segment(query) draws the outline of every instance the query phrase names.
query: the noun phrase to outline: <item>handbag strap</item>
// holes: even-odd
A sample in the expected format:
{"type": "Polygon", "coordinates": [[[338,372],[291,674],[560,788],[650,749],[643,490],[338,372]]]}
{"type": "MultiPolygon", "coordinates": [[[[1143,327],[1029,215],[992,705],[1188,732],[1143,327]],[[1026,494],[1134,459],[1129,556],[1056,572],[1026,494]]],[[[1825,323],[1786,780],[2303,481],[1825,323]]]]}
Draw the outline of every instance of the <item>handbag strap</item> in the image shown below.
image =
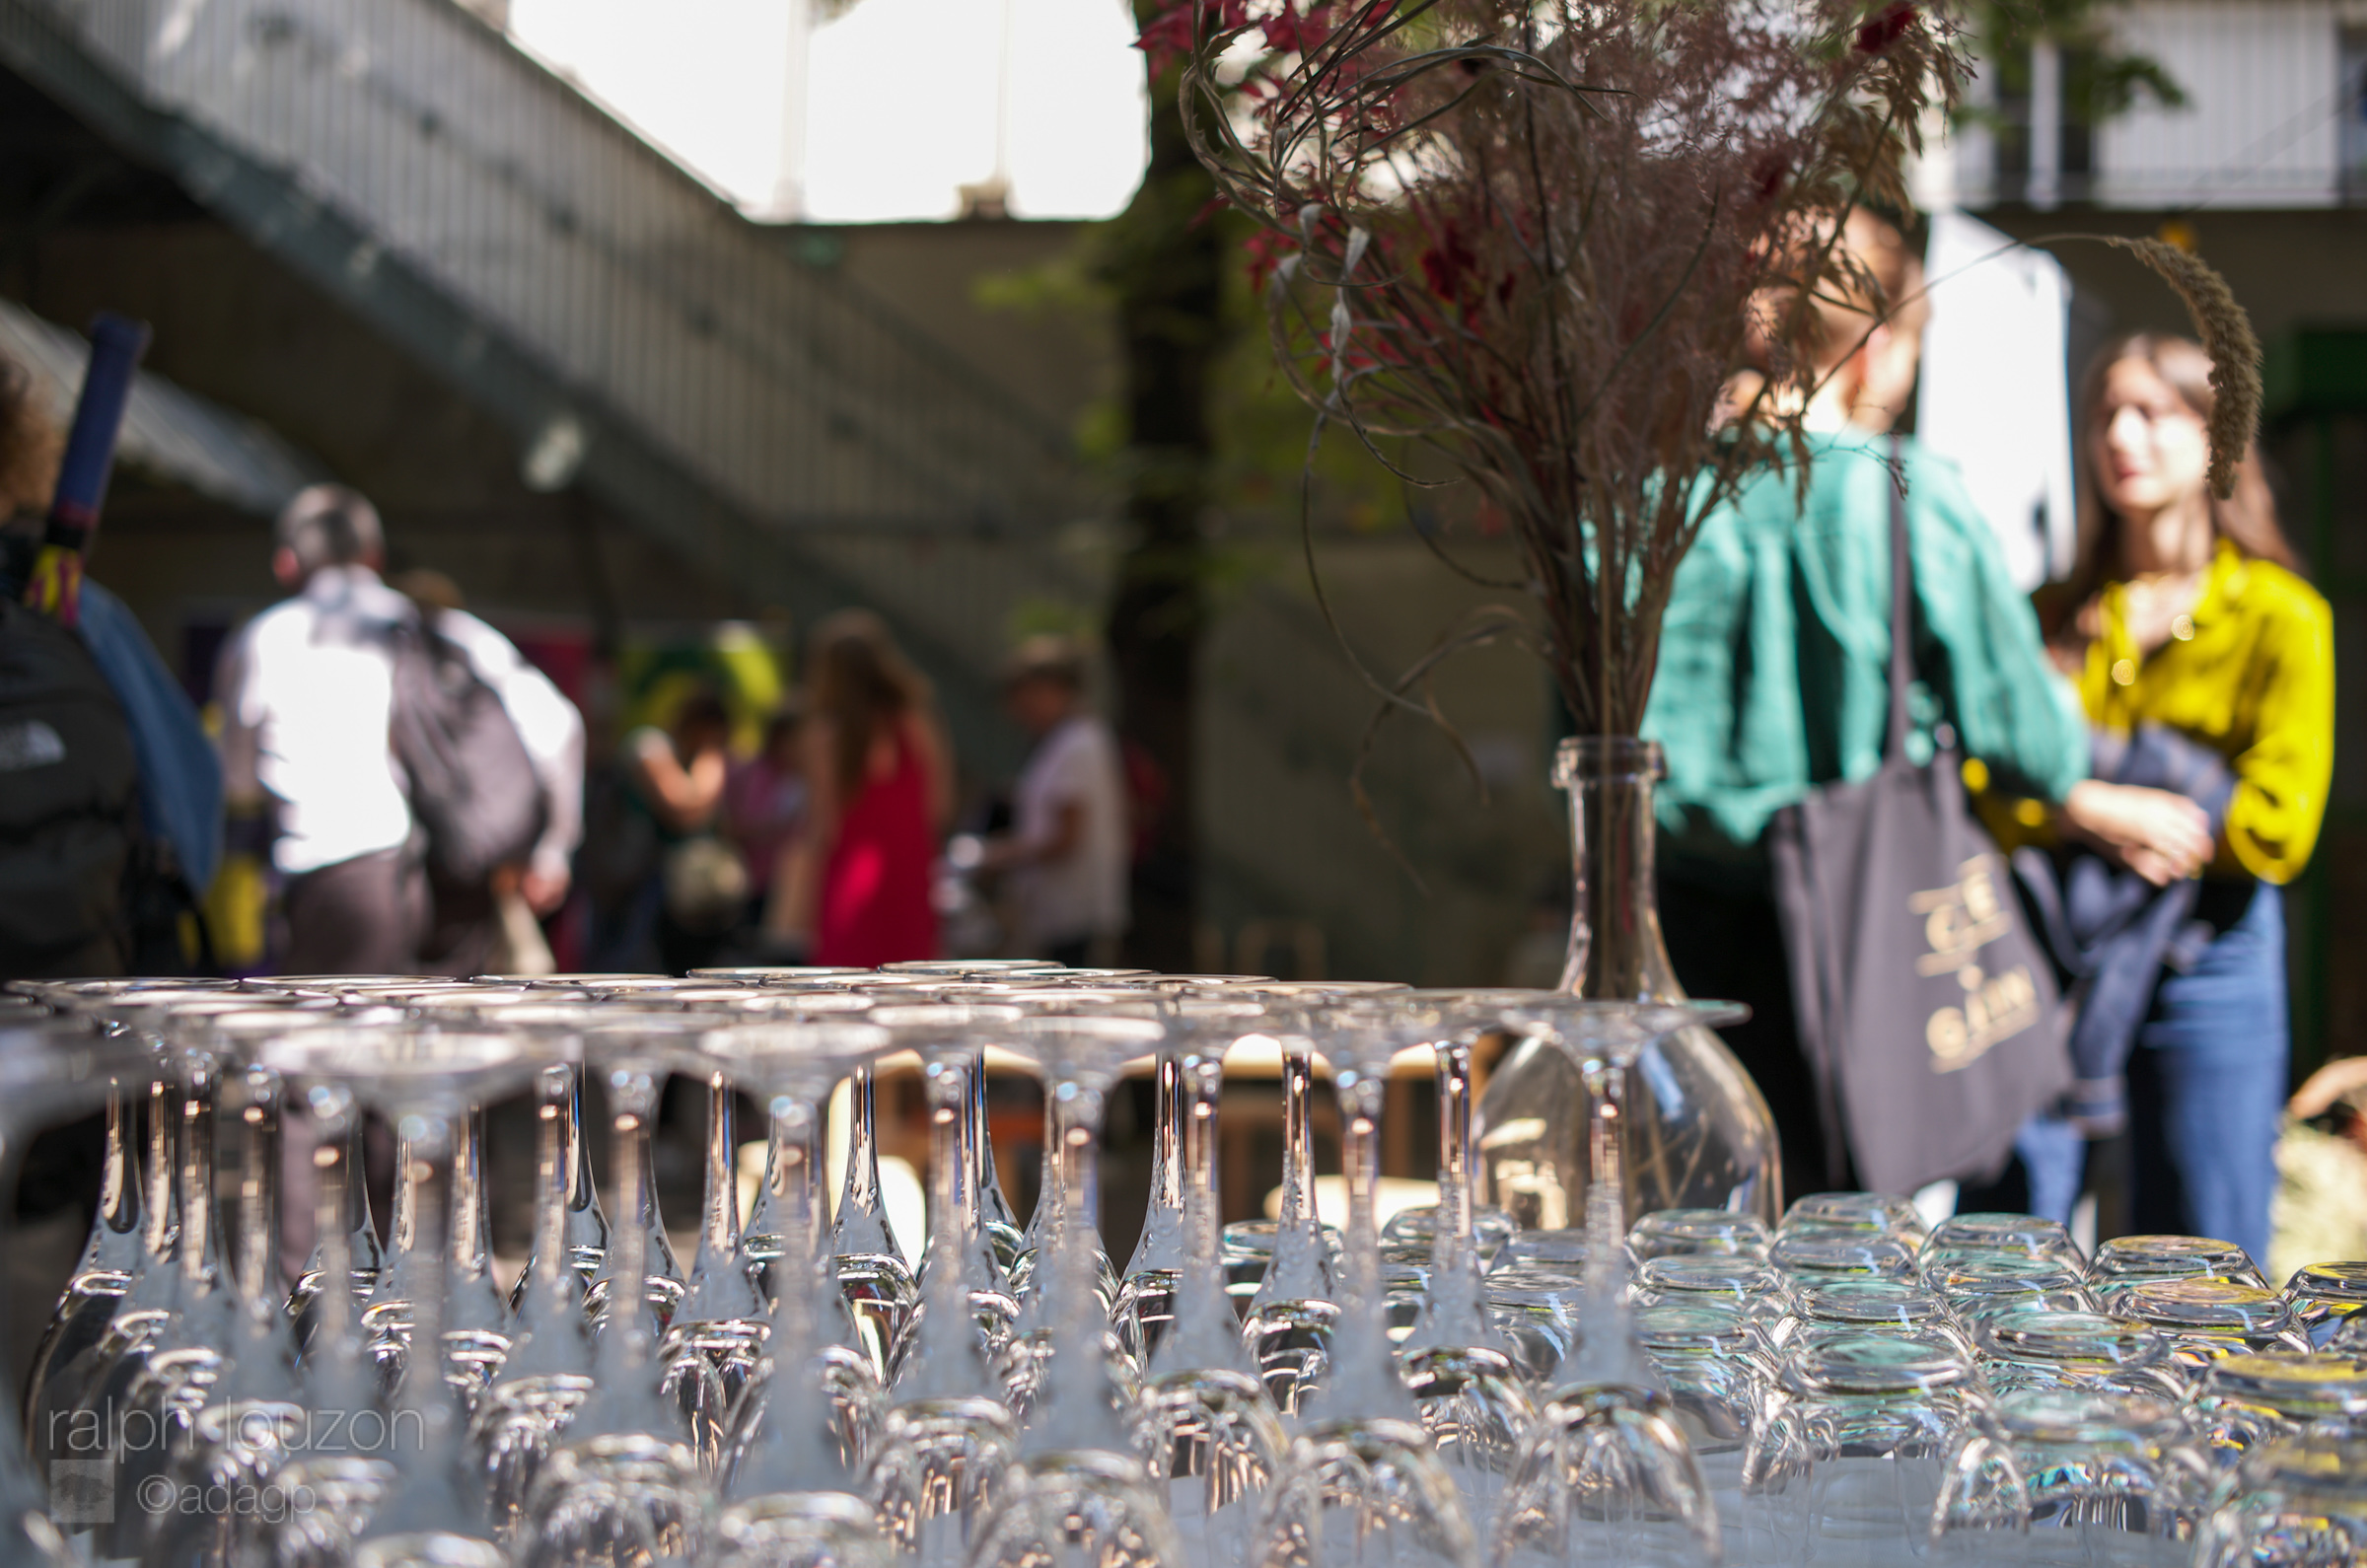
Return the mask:
{"type": "Polygon", "coordinates": [[[1903,484],[1903,464],[1899,439],[1894,433],[1890,439],[1890,460],[1887,465],[1891,547],[1891,644],[1888,674],[1888,713],[1884,756],[1890,760],[1903,756],[1908,728],[1908,689],[1913,677],[1912,649],[1913,573],[1903,484]]]}

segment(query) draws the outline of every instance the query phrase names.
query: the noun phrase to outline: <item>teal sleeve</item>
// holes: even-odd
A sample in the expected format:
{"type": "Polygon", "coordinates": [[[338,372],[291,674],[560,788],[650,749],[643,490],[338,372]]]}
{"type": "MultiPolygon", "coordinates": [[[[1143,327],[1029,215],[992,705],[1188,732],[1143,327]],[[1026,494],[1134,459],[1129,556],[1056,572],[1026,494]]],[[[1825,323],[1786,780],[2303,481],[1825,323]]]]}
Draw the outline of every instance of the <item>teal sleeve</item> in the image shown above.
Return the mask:
{"type": "Polygon", "coordinates": [[[2090,753],[2085,727],[2049,664],[2032,604],[2011,581],[1993,531],[1978,511],[1954,464],[1920,456],[1911,465],[1911,503],[1918,595],[1926,610],[1928,635],[1941,646],[1949,676],[1943,702],[1959,731],[1963,754],[1981,760],[2004,789],[2057,803],[2088,773],[2090,753]]]}

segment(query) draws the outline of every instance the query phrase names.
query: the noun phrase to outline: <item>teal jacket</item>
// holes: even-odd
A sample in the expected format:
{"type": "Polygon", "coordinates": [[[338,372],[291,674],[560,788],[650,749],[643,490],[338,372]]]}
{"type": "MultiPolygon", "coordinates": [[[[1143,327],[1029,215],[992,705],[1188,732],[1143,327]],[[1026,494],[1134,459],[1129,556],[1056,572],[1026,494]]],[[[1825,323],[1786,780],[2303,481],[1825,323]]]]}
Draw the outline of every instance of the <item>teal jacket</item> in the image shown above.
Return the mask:
{"type": "MultiPolygon", "coordinates": [[[[1886,726],[1890,580],[1889,439],[1849,432],[1815,437],[1806,506],[1788,465],[1752,475],[1731,503],[1710,515],[1676,577],[1642,732],[1663,745],[1669,773],[1657,799],[1664,841],[1680,872],[1727,867],[1755,878],[1764,866],[1759,840],[1771,816],[1822,783],[1867,778],[1879,767],[1886,726]]],[[[1995,538],[1952,464],[1901,442],[1917,606],[1909,756],[1930,758],[1938,725],[1953,725],[1964,755],[1980,760],[1997,787],[2055,803],[2088,771],[2088,745],[2074,694],[2051,673],[2032,606],[2008,578],[1995,538]]]]}

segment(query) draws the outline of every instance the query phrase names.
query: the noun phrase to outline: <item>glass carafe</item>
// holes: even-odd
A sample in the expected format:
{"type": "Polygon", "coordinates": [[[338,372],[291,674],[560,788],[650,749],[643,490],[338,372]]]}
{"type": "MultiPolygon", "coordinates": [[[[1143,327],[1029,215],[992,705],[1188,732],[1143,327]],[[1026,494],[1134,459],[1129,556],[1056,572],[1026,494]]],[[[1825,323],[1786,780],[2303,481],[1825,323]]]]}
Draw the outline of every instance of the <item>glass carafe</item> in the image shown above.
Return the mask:
{"type": "MultiPolygon", "coordinates": [[[[1659,745],[1634,738],[1588,736],[1564,740],[1556,754],[1552,780],[1570,795],[1574,894],[1569,956],[1560,988],[1592,1000],[1685,1000],[1662,940],[1654,876],[1653,786],[1664,770],[1659,745]]],[[[1626,1218],[1668,1208],[1729,1208],[1776,1221],[1782,1207],[1776,1137],[1764,1100],[1747,1072],[1713,1032],[1695,1026],[1658,1038],[1645,1048],[1632,1073],[1628,1099],[1626,1218]]],[[[1563,1051],[1533,1037],[1499,1061],[1478,1106],[1477,1154],[1483,1201],[1504,1208],[1526,1229],[1578,1226],[1585,1212],[1589,1104],[1580,1073],[1563,1051]]]]}

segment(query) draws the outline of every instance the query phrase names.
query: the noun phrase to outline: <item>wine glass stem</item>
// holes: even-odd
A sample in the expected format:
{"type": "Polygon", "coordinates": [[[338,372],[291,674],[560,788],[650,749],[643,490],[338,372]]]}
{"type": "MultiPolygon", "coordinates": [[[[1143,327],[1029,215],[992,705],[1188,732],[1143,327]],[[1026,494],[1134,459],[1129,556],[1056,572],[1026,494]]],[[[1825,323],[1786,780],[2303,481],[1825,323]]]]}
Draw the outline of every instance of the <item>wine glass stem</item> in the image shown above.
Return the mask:
{"type": "Polygon", "coordinates": [[[723,1073],[712,1073],[708,1083],[708,1135],[706,1148],[704,1241],[710,1258],[729,1260],[737,1256],[739,1243],[738,1193],[736,1168],[735,1090],[723,1073]]]}
{"type": "Polygon", "coordinates": [[[957,1060],[933,1056],[924,1066],[924,1083],[929,1102],[931,1148],[931,1229],[933,1263],[957,1254],[976,1232],[975,1193],[968,1180],[970,1150],[965,1146],[968,1127],[968,1075],[957,1060]]]}
{"type": "Polygon", "coordinates": [[[964,1137],[973,1216],[983,1216],[989,1184],[997,1179],[987,1111],[985,1055],[982,1049],[971,1052],[966,1076],[966,1119],[964,1137]]]}
{"type": "Polygon", "coordinates": [[[108,1229],[118,1236],[130,1230],[141,1221],[141,1197],[131,1130],[135,1105],[116,1080],[107,1100],[106,1146],[100,1208],[108,1229]]]}
{"type": "Polygon", "coordinates": [[[443,1380],[444,1215],[448,1205],[437,1200],[439,1193],[449,1191],[455,1116],[440,1109],[413,1110],[400,1118],[404,1185],[412,1189],[413,1245],[408,1271],[411,1339],[399,1396],[400,1408],[417,1416],[421,1434],[431,1430],[445,1398],[443,1380]]]}
{"type": "Polygon", "coordinates": [[[180,1249],[183,1278],[193,1284],[203,1282],[208,1275],[212,1244],[211,1231],[214,1153],[212,1066],[202,1062],[190,1069],[181,1105],[180,1133],[180,1249]]]}
{"type": "Polygon", "coordinates": [[[320,1288],[312,1303],[315,1320],[310,1358],[328,1361],[346,1357],[353,1309],[352,1258],[347,1186],[351,1178],[351,1099],[343,1090],[316,1090],[311,1097],[311,1114],[319,1137],[313,1160],[318,1174],[315,1212],[322,1263],[320,1288]]]}
{"type": "Polygon", "coordinates": [[[1618,1311],[1623,1304],[1626,1279],[1623,1243],[1625,1226],[1621,1138],[1625,1080],[1624,1070],[1605,1056],[1589,1055],[1581,1066],[1590,1105],[1589,1140],[1590,1172],[1587,1201],[1587,1292],[1590,1311],[1618,1311]]]}
{"type": "Polygon", "coordinates": [[[1158,1056],[1156,1070],[1156,1117],[1152,1189],[1154,1202],[1170,1212],[1181,1211],[1184,1199],[1182,1145],[1184,1108],[1181,1085],[1182,1069],[1179,1053],[1164,1049],[1158,1056]]]}
{"type": "Polygon", "coordinates": [[[1343,1134],[1343,1163],[1348,1180],[1348,1226],[1344,1245],[1350,1275],[1349,1299],[1359,1310],[1380,1301],[1379,1249],[1376,1199],[1380,1171],[1379,1119],[1385,1085],[1359,1080],[1343,1097],[1347,1113],[1343,1134]]]}
{"type": "MultiPolygon", "coordinates": [[[[1222,1091],[1221,1058],[1196,1058],[1180,1074],[1184,1104],[1182,1140],[1184,1171],[1183,1185],[1186,1193],[1197,1193],[1206,1200],[1207,1213],[1213,1217],[1219,1210],[1216,1170],[1218,1116],[1222,1091]]],[[[1187,1239],[1195,1250],[1201,1247],[1204,1239],[1196,1235],[1187,1239]]]]}
{"type": "Polygon", "coordinates": [[[848,1162],[840,1209],[852,1207],[874,1215],[880,1211],[876,1145],[875,1089],[872,1072],[867,1068],[855,1070],[851,1082],[851,1125],[848,1144],[848,1162]]]}
{"type": "Polygon", "coordinates": [[[482,1272],[487,1264],[486,1237],[489,1226],[482,1167],[483,1136],[481,1108],[472,1107],[453,1120],[453,1157],[451,1166],[450,1261],[456,1280],[472,1279],[482,1272]]]}
{"type": "Polygon", "coordinates": [[[238,1288],[250,1304],[261,1302],[270,1288],[277,1257],[278,1229],[277,1182],[279,1164],[278,1111],[280,1085],[276,1075],[264,1068],[251,1068],[246,1076],[247,1104],[241,1108],[246,1136],[241,1178],[238,1288]]]}
{"type": "Polygon", "coordinates": [[[1313,1202],[1315,1178],[1311,1121],[1313,1067],[1311,1046],[1302,1039],[1284,1038],[1282,1054],[1283,1119],[1284,1149],[1282,1194],[1278,1223],[1285,1231],[1303,1223],[1313,1202]]]}
{"type": "Polygon", "coordinates": [[[571,1194],[572,1114],[576,1097],[573,1070],[563,1065],[544,1068],[538,1076],[538,1192],[534,1253],[537,1288],[557,1289],[567,1267],[566,1220],[571,1194]]]}
{"type": "Polygon", "coordinates": [[[179,1120],[174,1085],[162,1074],[150,1086],[146,1114],[145,1186],[150,1202],[143,1239],[147,1254],[154,1261],[164,1260],[174,1244],[176,1198],[173,1187],[175,1172],[175,1131],[179,1120]]]}
{"type": "Polygon", "coordinates": [[[1435,1052],[1441,1159],[1439,1234],[1451,1240],[1450,1260],[1468,1252],[1474,1244],[1470,1155],[1471,1120],[1470,1068],[1472,1055],[1468,1042],[1457,1039],[1438,1042],[1435,1052]]]}
{"type": "Polygon", "coordinates": [[[640,1069],[616,1069],[610,1074],[616,1192],[627,1194],[628,1212],[610,1242],[617,1265],[611,1270],[603,1345],[613,1336],[617,1345],[604,1355],[605,1368],[626,1376],[643,1364],[643,1323],[646,1316],[648,1232],[653,1216],[645,1200],[647,1124],[656,1103],[655,1075],[640,1069]]]}

